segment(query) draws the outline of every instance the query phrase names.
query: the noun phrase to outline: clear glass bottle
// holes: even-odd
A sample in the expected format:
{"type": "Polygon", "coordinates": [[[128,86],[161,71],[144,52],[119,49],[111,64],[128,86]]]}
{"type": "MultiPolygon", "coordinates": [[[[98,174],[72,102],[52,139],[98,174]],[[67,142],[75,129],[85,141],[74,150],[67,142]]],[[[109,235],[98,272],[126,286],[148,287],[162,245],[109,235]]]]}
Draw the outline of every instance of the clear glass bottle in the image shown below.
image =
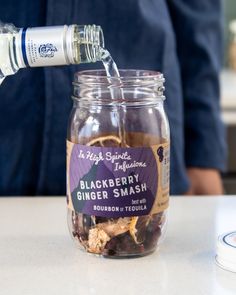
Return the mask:
{"type": "Polygon", "coordinates": [[[67,190],[68,224],[71,235],[80,248],[84,248],[87,252],[109,257],[125,257],[142,256],[154,251],[162,239],[166,228],[169,197],[169,148],[170,138],[168,121],[163,107],[164,95],[164,79],[161,73],[149,71],[121,70],[119,78],[107,77],[105,71],[101,70],[77,72],[74,78],[73,107],[68,124],[67,145],[67,190]]]}
{"type": "Polygon", "coordinates": [[[100,26],[90,25],[79,26],[77,25],[28,28],[27,29],[23,28],[20,29],[11,24],[4,24],[0,22],[0,83],[6,76],[14,74],[21,68],[30,67],[53,66],[71,64],[77,64],[82,63],[95,62],[101,59],[101,50],[104,46],[103,32],[100,26]]]}

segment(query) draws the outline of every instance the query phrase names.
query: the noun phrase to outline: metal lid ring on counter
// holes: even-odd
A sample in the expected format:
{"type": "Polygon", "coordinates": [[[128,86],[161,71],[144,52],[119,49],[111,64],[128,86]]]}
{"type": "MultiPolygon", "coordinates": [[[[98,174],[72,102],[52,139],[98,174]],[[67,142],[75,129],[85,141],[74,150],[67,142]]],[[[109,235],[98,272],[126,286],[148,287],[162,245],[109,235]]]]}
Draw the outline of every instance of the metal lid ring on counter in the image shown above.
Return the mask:
{"type": "Polygon", "coordinates": [[[216,255],[216,261],[217,265],[226,270],[236,273],[236,231],[234,232],[224,233],[218,237],[216,255]]]}

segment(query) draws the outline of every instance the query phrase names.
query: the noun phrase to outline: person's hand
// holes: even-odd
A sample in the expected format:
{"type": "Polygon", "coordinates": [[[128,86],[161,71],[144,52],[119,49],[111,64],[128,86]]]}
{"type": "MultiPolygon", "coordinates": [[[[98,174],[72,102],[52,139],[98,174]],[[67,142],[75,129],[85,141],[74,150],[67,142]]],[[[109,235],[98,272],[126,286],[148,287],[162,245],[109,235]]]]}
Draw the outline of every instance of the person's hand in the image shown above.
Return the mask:
{"type": "Polygon", "coordinates": [[[221,176],[218,170],[212,169],[192,168],[188,168],[187,171],[191,186],[189,191],[185,194],[188,195],[222,195],[224,190],[223,191],[223,186],[221,178],[221,176]]]}

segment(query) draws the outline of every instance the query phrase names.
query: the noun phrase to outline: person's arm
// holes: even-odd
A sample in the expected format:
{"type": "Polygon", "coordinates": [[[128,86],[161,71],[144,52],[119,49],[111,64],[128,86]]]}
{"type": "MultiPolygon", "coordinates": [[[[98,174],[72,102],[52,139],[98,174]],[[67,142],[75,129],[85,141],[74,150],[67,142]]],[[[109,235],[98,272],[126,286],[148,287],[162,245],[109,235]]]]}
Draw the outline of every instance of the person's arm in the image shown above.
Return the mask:
{"type": "Polygon", "coordinates": [[[220,118],[219,91],[219,72],[221,68],[222,60],[222,9],[220,0],[167,0],[174,30],[176,35],[177,51],[181,72],[184,103],[185,129],[185,158],[191,185],[190,193],[195,194],[222,194],[223,191],[221,182],[220,171],[225,169],[226,148],[224,128],[220,118]]]}

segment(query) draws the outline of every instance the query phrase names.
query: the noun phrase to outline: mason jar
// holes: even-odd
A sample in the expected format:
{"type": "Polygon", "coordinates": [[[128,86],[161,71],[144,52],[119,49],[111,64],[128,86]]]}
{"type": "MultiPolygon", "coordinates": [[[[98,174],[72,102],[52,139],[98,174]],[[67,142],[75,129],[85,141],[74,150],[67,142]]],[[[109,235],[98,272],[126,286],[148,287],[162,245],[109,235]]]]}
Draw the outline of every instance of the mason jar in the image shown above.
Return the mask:
{"type": "Polygon", "coordinates": [[[164,89],[163,85],[164,81],[163,75],[159,72],[140,70],[120,70],[120,77],[107,77],[104,70],[94,70],[75,73],[73,85],[73,107],[69,120],[67,138],[67,190],[68,224],[71,235],[79,247],[89,252],[107,257],[125,257],[142,256],[153,252],[161,242],[166,228],[169,199],[169,176],[170,136],[168,120],[163,105],[165,98],[163,94],[164,89]]]}

